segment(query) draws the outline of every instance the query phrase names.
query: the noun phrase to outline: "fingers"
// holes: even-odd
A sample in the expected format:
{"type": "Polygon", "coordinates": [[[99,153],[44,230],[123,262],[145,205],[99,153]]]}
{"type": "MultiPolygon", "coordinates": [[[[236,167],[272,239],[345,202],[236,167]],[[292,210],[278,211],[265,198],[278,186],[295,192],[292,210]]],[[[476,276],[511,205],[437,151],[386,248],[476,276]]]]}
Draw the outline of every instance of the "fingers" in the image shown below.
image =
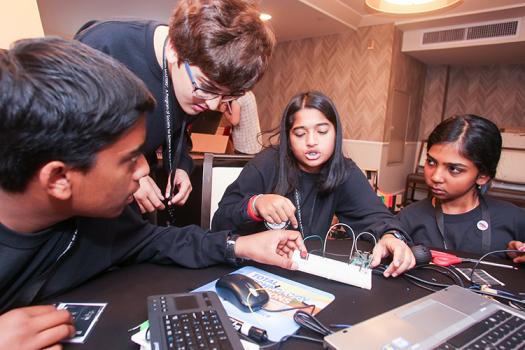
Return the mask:
{"type": "Polygon", "coordinates": [[[296,209],[292,202],[287,198],[279,195],[269,194],[258,197],[255,203],[257,213],[269,223],[280,223],[290,221],[292,227],[297,228],[298,224],[295,214],[296,209]]]}
{"type": "Polygon", "coordinates": [[[134,193],[134,197],[138,204],[142,212],[152,212],[158,209],[164,209],[164,205],[162,202],[164,199],[159,188],[150,176],[145,176],[139,180],[140,188],[134,193]]]}
{"type": "Polygon", "coordinates": [[[41,350],[62,350],[62,345],[60,344],[56,344],[47,348],[41,350]]]}
{"type": "Polygon", "coordinates": [[[32,306],[16,309],[24,312],[29,316],[37,316],[50,313],[51,312],[57,311],[56,307],[52,305],[40,305],[36,306],[32,306]]]}
{"type": "Polygon", "coordinates": [[[525,263],[525,254],[522,254],[522,255],[513,259],[513,262],[516,263],[525,263]]]}
{"type": "Polygon", "coordinates": [[[170,204],[177,205],[181,206],[185,204],[192,190],[192,188],[191,184],[188,180],[187,182],[183,182],[178,185],[178,191],[176,195],[171,199],[170,204]]]}
{"type": "Polygon", "coordinates": [[[53,311],[43,314],[34,317],[33,322],[33,326],[39,329],[46,329],[54,327],[63,324],[72,324],[72,318],[70,313],[66,310],[58,310],[54,309],[53,311]]]}
{"type": "MultiPolygon", "coordinates": [[[[181,169],[177,169],[175,173],[175,177],[172,181],[168,181],[167,188],[167,193],[172,193],[171,192],[171,188],[172,184],[177,187],[177,194],[170,200],[169,205],[177,205],[181,206],[185,204],[192,190],[191,182],[189,177],[185,170],[181,169]],[[170,191],[168,192],[168,185],[170,191]]],[[[169,197],[169,195],[166,196],[169,197]]]]}
{"type": "Polygon", "coordinates": [[[284,230],[282,231],[281,232],[281,237],[280,241],[293,252],[293,250],[298,250],[302,253],[306,253],[307,249],[305,245],[300,232],[291,230],[284,230]]]}
{"type": "Polygon", "coordinates": [[[415,266],[415,258],[412,252],[406,243],[390,235],[386,235],[378,242],[373,251],[373,258],[371,266],[375,267],[379,265],[382,258],[387,256],[390,252],[393,256],[392,262],[382,274],[386,277],[392,276],[395,277],[415,266]]]}
{"type": "MultiPolygon", "coordinates": [[[[523,242],[519,241],[510,241],[507,246],[508,251],[509,250],[525,250],[525,245],[523,242]]],[[[514,260],[513,261],[513,262],[518,263],[525,261],[523,257],[525,255],[525,251],[524,253],[512,252],[508,252],[507,255],[514,260]]]]}
{"type": "Polygon", "coordinates": [[[75,331],[74,327],[70,324],[61,324],[45,330],[37,334],[34,338],[34,343],[36,348],[43,348],[57,343],[66,338],[68,338],[74,335],[75,331]]]}
{"type": "Polygon", "coordinates": [[[45,348],[42,350],[59,350],[63,349],[62,345],[60,344],[56,344],[50,347],[45,348]]]}
{"type": "Polygon", "coordinates": [[[379,265],[381,261],[381,260],[386,254],[386,247],[380,241],[375,246],[372,253],[372,258],[371,267],[373,268],[379,265]]]}
{"type": "Polygon", "coordinates": [[[415,266],[415,259],[410,250],[400,245],[398,245],[394,250],[393,255],[394,255],[392,263],[388,267],[386,271],[384,272],[384,276],[387,277],[391,276],[396,277],[411,268],[415,266]]]}

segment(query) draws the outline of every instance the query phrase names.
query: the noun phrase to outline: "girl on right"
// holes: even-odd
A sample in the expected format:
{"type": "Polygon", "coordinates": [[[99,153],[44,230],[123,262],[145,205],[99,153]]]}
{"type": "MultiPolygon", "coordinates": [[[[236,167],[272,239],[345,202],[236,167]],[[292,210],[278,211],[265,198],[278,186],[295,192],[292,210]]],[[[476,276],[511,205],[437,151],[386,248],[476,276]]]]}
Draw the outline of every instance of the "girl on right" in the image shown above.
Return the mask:
{"type": "MultiPolygon", "coordinates": [[[[430,134],[427,144],[427,158],[424,168],[425,181],[432,193],[432,197],[411,204],[399,213],[399,218],[414,242],[428,246],[475,253],[485,253],[495,250],[525,248],[525,210],[510,203],[483,195],[495,175],[501,152],[502,142],[501,134],[494,123],[484,118],[475,115],[465,114],[444,120],[430,134]]],[[[511,254],[514,262],[525,262],[525,254],[511,254]]]]}

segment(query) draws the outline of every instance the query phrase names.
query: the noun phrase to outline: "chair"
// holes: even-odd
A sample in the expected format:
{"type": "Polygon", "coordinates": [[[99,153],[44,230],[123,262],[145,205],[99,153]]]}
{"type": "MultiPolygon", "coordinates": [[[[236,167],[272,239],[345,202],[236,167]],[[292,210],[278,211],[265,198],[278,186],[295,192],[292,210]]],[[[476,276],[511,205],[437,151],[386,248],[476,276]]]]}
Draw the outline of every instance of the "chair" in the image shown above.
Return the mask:
{"type": "Polygon", "coordinates": [[[522,168],[525,163],[525,148],[503,147],[495,178],[492,182],[487,194],[493,197],[511,202],[518,206],[525,207],[525,175],[522,168]]]}
{"type": "Polygon", "coordinates": [[[210,230],[212,217],[218,207],[218,203],[222,197],[226,189],[232,182],[236,180],[243,168],[249,160],[254,157],[251,155],[227,155],[221,154],[205,153],[203,164],[202,187],[201,216],[201,227],[206,230],[210,230]]]}
{"type": "Polygon", "coordinates": [[[403,206],[405,206],[417,200],[415,198],[416,191],[422,191],[426,192],[427,198],[430,194],[428,187],[426,185],[424,178],[424,167],[426,159],[427,149],[427,142],[426,140],[422,142],[421,147],[418,154],[418,163],[414,172],[407,175],[406,183],[403,202],[403,206]]]}

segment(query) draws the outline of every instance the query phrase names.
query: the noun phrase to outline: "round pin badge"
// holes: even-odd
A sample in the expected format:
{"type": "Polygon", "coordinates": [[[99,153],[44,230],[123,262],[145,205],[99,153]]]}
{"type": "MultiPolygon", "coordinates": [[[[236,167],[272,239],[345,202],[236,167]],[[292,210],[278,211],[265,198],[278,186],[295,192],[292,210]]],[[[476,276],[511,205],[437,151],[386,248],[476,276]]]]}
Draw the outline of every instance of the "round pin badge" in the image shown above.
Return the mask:
{"type": "Polygon", "coordinates": [[[266,221],[264,223],[266,227],[267,228],[271,230],[278,230],[285,229],[288,227],[290,222],[289,221],[285,221],[280,223],[270,223],[266,221]]]}
{"type": "Polygon", "coordinates": [[[488,229],[488,225],[487,221],[483,220],[479,220],[477,223],[477,228],[482,231],[484,231],[488,229]]]}

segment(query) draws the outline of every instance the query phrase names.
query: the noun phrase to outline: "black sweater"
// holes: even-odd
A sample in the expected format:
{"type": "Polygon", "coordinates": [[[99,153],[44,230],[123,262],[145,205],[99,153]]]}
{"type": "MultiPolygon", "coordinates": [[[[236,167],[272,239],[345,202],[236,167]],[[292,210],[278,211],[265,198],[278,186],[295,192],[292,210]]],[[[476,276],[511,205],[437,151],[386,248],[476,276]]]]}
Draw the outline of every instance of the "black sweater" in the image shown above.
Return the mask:
{"type": "Polygon", "coordinates": [[[224,253],[227,231],[209,234],[197,226],[175,227],[160,227],[152,225],[142,219],[135,208],[127,207],[118,218],[110,219],[86,218],[76,218],[63,222],[36,234],[23,234],[12,231],[0,224],[0,312],[8,309],[16,295],[35,281],[39,275],[51,267],[70,242],[76,227],[78,233],[74,245],[50,276],[38,295],[36,300],[61,292],[80,284],[111,267],[149,261],[161,264],[178,264],[192,268],[203,267],[224,261],[224,253]]]}
{"type": "MultiPolygon", "coordinates": [[[[512,240],[525,241],[525,211],[510,203],[485,196],[490,216],[491,230],[491,250],[506,249],[507,243],[512,240]]],[[[435,210],[430,199],[425,199],[410,205],[402,210],[398,215],[407,232],[416,244],[421,244],[431,247],[444,248],[443,239],[439,232],[436,220],[435,210]]],[[[477,228],[477,224],[481,217],[481,210],[479,206],[466,213],[453,215],[444,214],[445,235],[448,249],[474,253],[482,253],[482,232],[477,228]]]]}
{"type": "MultiPolygon", "coordinates": [[[[369,231],[379,238],[385,232],[392,229],[403,231],[399,222],[387,209],[374,192],[362,172],[352,160],[345,159],[348,172],[347,179],[331,193],[322,197],[318,192],[318,181],[319,175],[302,172],[300,184],[300,207],[305,237],[312,235],[318,235],[324,238],[330,226],[334,214],[338,217],[339,221],[352,227],[356,235],[364,230],[369,231]]],[[[237,180],[227,188],[212,221],[212,230],[218,230],[229,229],[234,230],[241,234],[252,233],[266,230],[263,223],[253,221],[247,213],[247,205],[250,198],[256,194],[271,194],[277,180],[278,152],[272,148],[268,148],[260,153],[245,166],[237,180]]],[[[294,194],[290,193],[286,196],[294,203],[294,194]]]]}
{"type": "MultiPolygon", "coordinates": [[[[124,64],[144,82],[157,101],[157,107],[147,115],[147,132],[144,151],[150,166],[156,165],[156,151],[160,146],[165,144],[166,134],[165,116],[163,108],[162,79],[162,68],[158,63],[154,49],[154,32],[157,27],[165,24],[153,21],[106,21],[95,23],[79,32],[74,38],[111,56],[124,64]]],[[[181,134],[182,122],[185,118],[187,126],[191,118],[183,111],[178,102],[172,89],[170,89],[170,100],[173,108],[172,113],[173,117],[172,148],[174,154],[181,134]]],[[[184,169],[189,175],[192,171],[193,163],[189,153],[191,149],[191,140],[186,128],[184,135],[178,168],[184,169]]]]}

